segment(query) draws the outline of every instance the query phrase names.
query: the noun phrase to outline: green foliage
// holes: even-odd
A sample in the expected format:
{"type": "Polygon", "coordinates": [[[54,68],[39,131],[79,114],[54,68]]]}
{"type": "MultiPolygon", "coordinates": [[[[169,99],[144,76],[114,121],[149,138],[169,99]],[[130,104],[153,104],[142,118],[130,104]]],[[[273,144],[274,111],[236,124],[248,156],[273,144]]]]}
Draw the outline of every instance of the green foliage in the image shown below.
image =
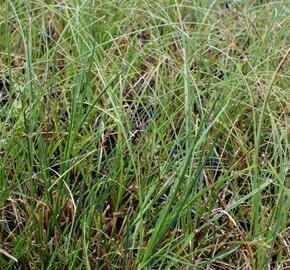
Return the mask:
{"type": "Polygon", "coordinates": [[[289,248],[289,166],[288,124],[289,50],[288,1],[210,1],[170,0],[114,1],[4,0],[0,4],[0,184],[0,269],[208,269],[282,269],[286,267],[289,248]]]}

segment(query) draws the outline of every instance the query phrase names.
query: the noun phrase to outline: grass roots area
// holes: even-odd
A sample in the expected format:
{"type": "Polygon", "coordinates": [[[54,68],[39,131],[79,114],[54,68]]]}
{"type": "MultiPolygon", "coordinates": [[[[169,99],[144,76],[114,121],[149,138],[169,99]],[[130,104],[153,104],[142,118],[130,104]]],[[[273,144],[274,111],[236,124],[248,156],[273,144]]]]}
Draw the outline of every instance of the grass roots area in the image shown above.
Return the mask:
{"type": "Polygon", "coordinates": [[[289,197],[289,81],[289,1],[239,0],[1,0],[0,6],[0,269],[198,269],[218,270],[235,269],[286,269],[290,268],[289,197]]]}

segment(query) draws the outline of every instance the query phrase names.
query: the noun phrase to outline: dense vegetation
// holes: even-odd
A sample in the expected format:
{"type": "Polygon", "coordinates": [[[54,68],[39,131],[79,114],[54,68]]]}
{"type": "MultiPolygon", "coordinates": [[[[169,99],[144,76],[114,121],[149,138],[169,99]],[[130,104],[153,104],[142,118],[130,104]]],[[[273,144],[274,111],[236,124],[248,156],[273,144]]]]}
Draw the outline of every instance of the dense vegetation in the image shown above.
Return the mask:
{"type": "Polygon", "coordinates": [[[0,269],[265,269],[286,269],[290,263],[287,259],[290,247],[289,222],[288,136],[289,92],[289,1],[227,0],[124,0],[1,0],[0,5],[0,235],[0,269]]]}

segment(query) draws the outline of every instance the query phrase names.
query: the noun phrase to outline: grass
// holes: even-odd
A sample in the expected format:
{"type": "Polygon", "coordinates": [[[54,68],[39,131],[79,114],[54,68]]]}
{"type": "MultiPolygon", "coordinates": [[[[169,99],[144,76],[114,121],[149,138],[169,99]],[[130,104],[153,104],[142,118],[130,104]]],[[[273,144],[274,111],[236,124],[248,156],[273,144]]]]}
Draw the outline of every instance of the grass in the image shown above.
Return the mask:
{"type": "Polygon", "coordinates": [[[3,0],[0,4],[0,183],[0,269],[287,269],[289,262],[290,237],[289,232],[289,118],[289,1],[242,0],[238,1],[176,0],[141,1],[55,0],[3,0]]]}

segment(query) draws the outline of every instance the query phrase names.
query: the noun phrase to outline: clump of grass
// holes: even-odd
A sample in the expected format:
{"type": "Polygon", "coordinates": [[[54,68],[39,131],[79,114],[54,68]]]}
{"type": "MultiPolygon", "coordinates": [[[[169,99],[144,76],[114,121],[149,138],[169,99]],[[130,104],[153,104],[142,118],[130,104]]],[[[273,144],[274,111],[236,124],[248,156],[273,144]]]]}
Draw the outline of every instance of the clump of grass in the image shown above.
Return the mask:
{"type": "Polygon", "coordinates": [[[289,31],[287,27],[289,8],[286,1],[75,1],[6,1],[0,3],[1,62],[0,70],[0,268],[7,269],[287,269],[289,249],[289,173],[288,116],[289,31]]]}

